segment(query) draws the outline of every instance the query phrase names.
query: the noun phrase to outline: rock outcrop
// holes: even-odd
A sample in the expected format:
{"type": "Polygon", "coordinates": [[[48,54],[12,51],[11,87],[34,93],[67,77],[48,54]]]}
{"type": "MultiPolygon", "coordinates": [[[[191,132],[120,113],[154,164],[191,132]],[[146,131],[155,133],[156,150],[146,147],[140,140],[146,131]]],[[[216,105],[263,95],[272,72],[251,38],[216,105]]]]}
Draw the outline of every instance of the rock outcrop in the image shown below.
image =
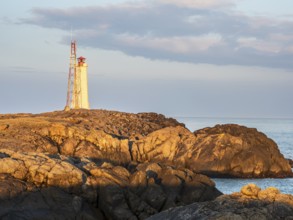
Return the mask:
{"type": "MultiPolygon", "coordinates": [[[[140,139],[134,142],[131,149],[133,160],[140,162],[151,161],[159,161],[183,167],[186,167],[186,161],[193,156],[189,153],[193,151],[193,150],[196,139],[194,135],[190,131],[183,127],[179,126],[175,127],[170,127],[159,130],[152,133],[147,136],[140,139]]],[[[193,158],[194,160],[197,158],[193,158]]]]}
{"type": "Polygon", "coordinates": [[[69,156],[80,157],[86,156],[98,160],[106,160],[120,164],[125,164],[131,162],[131,157],[129,149],[133,141],[163,127],[180,125],[185,126],[179,123],[174,119],[166,118],[162,115],[153,113],[147,113],[133,114],[109,111],[101,110],[72,110],[68,112],[55,112],[36,115],[28,114],[0,115],[0,149],[8,149],[21,152],[35,152],[57,154],[57,153],[69,156]]]}
{"type": "Polygon", "coordinates": [[[16,153],[12,151],[8,150],[0,150],[1,155],[0,164],[0,173],[4,174],[8,174],[16,179],[25,181],[33,184],[37,187],[57,187],[65,189],[70,192],[79,192],[79,190],[83,184],[86,178],[84,172],[83,172],[72,164],[66,161],[62,161],[62,159],[53,158],[48,155],[43,154],[39,153],[16,153]]]}
{"type": "Polygon", "coordinates": [[[133,143],[132,150],[133,159],[140,162],[149,161],[162,161],[175,165],[191,169],[196,172],[205,174],[209,176],[224,177],[239,177],[243,178],[254,177],[279,177],[292,176],[291,168],[288,162],[280,152],[275,142],[262,133],[254,129],[232,124],[230,125],[218,125],[213,128],[207,128],[194,132],[194,135],[186,129],[179,126],[166,128],[156,131],[141,139],[133,143]]]}
{"type": "Polygon", "coordinates": [[[72,219],[144,219],[165,209],[195,202],[212,200],[222,194],[215,187],[214,182],[204,175],[197,174],[187,169],[178,169],[162,164],[155,163],[131,164],[127,167],[119,166],[106,162],[99,163],[86,157],[76,158],[65,156],[31,152],[27,153],[15,152],[5,149],[0,149],[0,206],[0,216],[9,219],[19,218],[30,219],[64,219],[60,216],[72,219]]]}
{"type": "MultiPolygon", "coordinates": [[[[292,172],[288,161],[282,155],[273,141],[257,130],[235,125],[219,125],[213,128],[206,128],[192,133],[182,124],[173,119],[166,118],[162,115],[151,113],[132,114],[101,110],[74,110],[66,112],[54,112],[35,115],[31,114],[22,114],[0,115],[0,219],[63,219],[65,212],[68,219],[145,219],[169,208],[187,205],[196,202],[212,201],[222,194],[216,188],[213,181],[203,174],[214,176],[255,177],[278,177],[291,176],[292,172]]],[[[224,197],[218,201],[228,198],[227,204],[248,199],[271,201],[271,197],[275,194],[274,201],[283,198],[276,190],[261,191],[257,188],[243,188],[242,193],[224,197]]],[[[260,202],[256,207],[267,208],[270,204],[260,202]]],[[[198,207],[202,204],[217,206],[217,202],[199,203],[198,207]]],[[[272,206],[273,209],[281,210],[280,206],[272,206]]],[[[240,202],[237,207],[242,208],[240,202]]],[[[233,213],[231,218],[237,216],[233,213]]]]}
{"type": "Polygon", "coordinates": [[[275,142],[256,130],[237,125],[218,125],[212,128],[201,129],[192,133],[177,121],[154,113],[131,114],[101,110],[74,110],[66,112],[56,112],[33,115],[29,114],[7,115],[0,115],[0,149],[9,149],[15,152],[32,152],[58,154],[74,157],[87,157],[99,161],[107,161],[119,165],[127,165],[133,161],[141,163],[148,162],[162,162],[179,167],[183,167],[209,176],[226,177],[279,177],[292,176],[290,165],[280,152],[275,142]]]}
{"type": "Polygon", "coordinates": [[[67,112],[57,112],[34,115],[30,114],[0,115],[0,148],[1,152],[0,169],[1,173],[31,184],[39,189],[51,187],[57,187],[68,193],[72,193],[83,198],[92,205],[101,209],[107,218],[118,219],[122,216],[126,218],[137,218],[142,219],[167,208],[196,201],[210,200],[216,198],[220,193],[209,178],[192,172],[184,168],[180,169],[162,164],[136,164],[132,162],[131,148],[134,142],[155,131],[165,127],[183,125],[172,119],[168,119],[161,115],[150,113],[133,114],[105,111],[74,110],[67,112]]]}
{"type": "Polygon", "coordinates": [[[224,195],[219,197],[213,201],[207,202],[196,203],[186,206],[170,209],[148,218],[148,220],[157,220],[166,219],[170,220],[209,219],[217,220],[228,219],[235,219],[239,220],[252,219],[266,220],[267,219],[292,219],[293,213],[293,196],[291,195],[281,194],[278,189],[272,187],[262,190],[254,184],[250,184],[243,187],[239,193],[234,193],[230,195],[224,195]]]}
{"type": "Polygon", "coordinates": [[[195,144],[196,148],[194,148],[202,151],[193,165],[194,169],[201,173],[204,173],[211,176],[225,176],[248,177],[281,177],[292,176],[291,168],[288,162],[280,152],[276,143],[265,135],[255,129],[233,124],[229,124],[225,125],[218,125],[212,128],[206,128],[194,132],[197,140],[195,144]]]}
{"type": "Polygon", "coordinates": [[[95,186],[99,185],[99,206],[104,212],[107,218],[112,219],[142,219],[169,208],[184,204],[190,204],[195,201],[205,201],[214,199],[222,194],[214,187],[213,182],[205,176],[194,173],[186,169],[175,169],[169,166],[154,163],[148,164],[140,164],[129,174],[126,169],[115,167],[96,168],[90,171],[94,176],[89,181],[88,186],[95,186]],[[108,176],[106,183],[104,178],[108,176]]]}
{"type": "Polygon", "coordinates": [[[74,195],[56,187],[38,188],[32,184],[12,177],[10,175],[0,174],[0,218],[9,220],[12,219],[52,219],[77,219],[94,220],[98,219],[101,220],[105,219],[102,213],[97,209],[92,206],[84,199],[78,195],[74,195]]]}
{"type": "Polygon", "coordinates": [[[293,160],[292,159],[286,158],[289,163],[289,164],[291,167],[292,169],[293,167],[293,160]]]}
{"type": "Polygon", "coordinates": [[[108,134],[117,136],[121,138],[129,138],[131,139],[136,137],[145,136],[152,132],[160,129],[166,127],[171,127],[180,125],[184,127],[185,125],[172,118],[166,118],[164,115],[155,113],[140,113],[136,114],[120,112],[116,111],[98,110],[84,110],[80,109],[78,110],[62,111],[52,112],[35,115],[35,117],[42,117],[48,120],[53,120],[57,121],[66,119],[71,125],[79,125],[79,127],[90,128],[97,130],[102,130],[108,134]]]}

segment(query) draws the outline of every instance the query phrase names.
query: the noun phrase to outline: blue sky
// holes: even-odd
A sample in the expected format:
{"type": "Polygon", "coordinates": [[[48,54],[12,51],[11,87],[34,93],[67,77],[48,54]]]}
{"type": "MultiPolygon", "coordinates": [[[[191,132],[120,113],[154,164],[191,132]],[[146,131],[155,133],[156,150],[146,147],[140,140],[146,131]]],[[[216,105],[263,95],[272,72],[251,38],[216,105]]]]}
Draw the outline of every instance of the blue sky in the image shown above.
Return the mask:
{"type": "Polygon", "coordinates": [[[131,112],[158,112],[171,116],[246,117],[268,117],[293,118],[293,23],[293,0],[272,1],[256,0],[150,0],[128,1],[61,0],[41,1],[37,0],[17,1],[13,0],[5,3],[0,10],[1,46],[2,56],[0,63],[0,93],[0,113],[17,112],[43,112],[63,109],[66,101],[67,74],[68,70],[71,32],[78,45],[77,54],[87,57],[89,68],[89,93],[91,107],[97,109],[112,109],[131,112]]]}

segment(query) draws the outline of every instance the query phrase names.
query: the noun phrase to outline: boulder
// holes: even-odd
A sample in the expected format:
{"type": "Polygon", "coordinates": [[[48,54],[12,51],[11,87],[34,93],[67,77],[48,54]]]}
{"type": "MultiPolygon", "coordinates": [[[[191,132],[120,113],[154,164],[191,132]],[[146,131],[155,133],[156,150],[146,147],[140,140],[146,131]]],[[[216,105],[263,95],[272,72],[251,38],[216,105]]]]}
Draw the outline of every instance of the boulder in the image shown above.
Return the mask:
{"type": "Polygon", "coordinates": [[[292,219],[293,213],[293,196],[291,195],[281,194],[277,189],[272,187],[262,190],[254,184],[250,184],[243,187],[240,193],[234,193],[230,195],[223,195],[212,201],[206,202],[194,203],[190,205],[180,207],[172,208],[152,216],[147,220],[155,220],[166,219],[170,220],[207,219],[219,220],[226,219],[237,219],[241,220],[250,219],[292,219]]]}
{"type": "Polygon", "coordinates": [[[190,155],[189,156],[189,152],[193,150],[196,139],[194,135],[187,129],[178,125],[177,127],[169,127],[156,131],[141,139],[134,142],[131,149],[132,157],[134,161],[141,162],[152,162],[163,162],[167,163],[181,167],[186,167],[186,161],[190,155]]]}
{"type": "Polygon", "coordinates": [[[244,195],[249,197],[256,198],[258,197],[258,193],[262,190],[259,187],[254,184],[248,184],[249,185],[245,185],[243,188],[242,186],[241,193],[244,195]]]}
{"type": "Polygon", "coordinates": [[[197,159],[192,165],[198,172],[211,176],[231,176],[248,178],[249,177],[281,177],[292,176],[291,168],[288,162],[280,152],[276,143],[265,135],[253,128],[232,124],[228,124],[224,125],[218,125],[212,128],[207,128],[196,131],[194,133],[197,139],[195,145],[194,152],[196,153],[197,159]]]}
{"type": "Polygon", "coordinates": [[[154,132],[143,138],[134,142],[131,149],[132,159],[138,162],[164,162],[179,167],[185,167],[199,173],[214,177],[239,177],[243,178],[256,177],[285,177],[292,176],[291,168],[288,162],[280,152],[275,142],[262,133],[254,129],[236,125],[229,124],[225,125],[218,125],[212,128],[207,128],[197,131],[193,134],[185,128],[180,126],[165,128],[154,132]]]}

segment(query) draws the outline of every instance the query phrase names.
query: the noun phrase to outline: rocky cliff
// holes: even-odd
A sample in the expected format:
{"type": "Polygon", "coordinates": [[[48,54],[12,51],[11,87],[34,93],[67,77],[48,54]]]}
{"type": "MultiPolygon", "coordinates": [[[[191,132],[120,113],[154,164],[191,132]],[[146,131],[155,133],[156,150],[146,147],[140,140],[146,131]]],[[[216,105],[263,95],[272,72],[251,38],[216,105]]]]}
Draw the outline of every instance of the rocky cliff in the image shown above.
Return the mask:
{"type": "Polygon", "coordinates": [[[74,158],[65,156],[30,152],[26,153],[15,152],[7,149],[0,149],[0,219],[108,219],[144,219],[163,210],[181,205],[190,204],[194,202],[212,200],[221,194],[215,187],[214,182],[204,175],[197,174],[187,169],[177,169],[173,167],[157,163],[131,164],[127,168],[115,165],[108,162],[96,163],[91,159],[83,157],[74,158]]]}
{"type": "Polygon", "coordinates": [[[0,219],[65,219],[117,219],[144,219],[150,216],[168,208],[200,201],[212,200],[222,194],[215,187],[215,183],[207,177],[182,167],[178,168],[162,163],[138,163],[132,159],[131,147],[134,142],[155,131],[169,126],[185,126],[176,121],[154,113],[130,114],[117,112],[99,111],[74,110],[69,112],[55,112],[36,115],[28,114],[0,115],[0,219]]]}
{"type": "Polygon", "coordinates": [[[185,128],[180,126],[163,128],[148,135],[133,143],[132,148],[132,155],[133,159],[140,162],[149,161],[163,161],[167,163],[188,168],[196,172],[215,177],[234,177],[247,178],[254,177],[258,178],[265,177],[281,177],[292,176],[291,168],[289,163],[280,152],[276,143],[265,135],[253,128],[249,128],[239,125],[229,124],[227,125],[218,125],[212,128],[205,128],[192,133],[185,128]]]}
{"type": "Polygon", "coordinates": [[[35,115],[29,114],[0,115],[0,149],[8,149],[18,152],[32,152],[57,154],[74,157],[87,157],[97,161],[107,161],[119,165],[126,165],[132,162],[142,163],[147,162],[161,162],[176,166],[190,169],[196,172],[212,176],[251,177],[283,177],[292,175],[290,164],[280,152],[275,142],[262,133],[253,128],[248,128],[238,125],[218,125],[212,128],[205,128],[192,133],[176,120],[154,113],[147,113],[133,114],[102,110],[73,110],[68,112],[61,111],[35,115]]]}
{"type": "Polygon", "coordinates": [[[102,110],[73,110],[66,112],[62,111],[39,114],[18,114],[0,115],[0,217],[4,219],[61,219],[65,212],[70,219],[144,219],[169,208],[200,202],[213,200],[222,194],[216,188],[213,181],[203,174],[214,176],[255,177],[271,176],[276,177],[290,176],[292,173],[288,162],[279,151],[277,146],[273,141],[257,130],[237,125],[219,125],[212,128],[207,128],[191,133],[183,124],[159,114],[153,113],[146,113],[134,114],[102,110]]]}
{"type": "Polygon", "coordinates": [[[86,156],[94,159],[107,160],[120,164],[125,164],[131,162],[131,153],[129,149],[133,141],[162,128],[171,126],[184,125],[171,118],[166,118],[162,115],[153,113],[146,113],[134,114],[100,110],[73,110],[66,112],[62,111],[58,112],[53,112],[35,115],[29,114],[0,115],[0,149],[8,149],[19,152],[33,152],[57,154],[79,157],[86,156]]]}

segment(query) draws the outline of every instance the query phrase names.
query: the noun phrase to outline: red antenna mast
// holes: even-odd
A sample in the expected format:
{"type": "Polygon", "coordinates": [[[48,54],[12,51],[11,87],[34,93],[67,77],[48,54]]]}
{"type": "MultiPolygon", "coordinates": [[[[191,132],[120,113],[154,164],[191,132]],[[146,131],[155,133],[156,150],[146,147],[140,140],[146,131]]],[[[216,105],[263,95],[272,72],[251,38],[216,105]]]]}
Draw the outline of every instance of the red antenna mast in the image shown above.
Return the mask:
{"type": "Polygon", "coordinates": [[[76,72],[76,43],[75,41],[71,41],[71,45],[70,60],[69,70],[68,79],[67,99],[66,103],[65,110],[70,110],[73,106],[73,93],[75,89],[74,87],[75,83],[74,84],[76,72]]]}

